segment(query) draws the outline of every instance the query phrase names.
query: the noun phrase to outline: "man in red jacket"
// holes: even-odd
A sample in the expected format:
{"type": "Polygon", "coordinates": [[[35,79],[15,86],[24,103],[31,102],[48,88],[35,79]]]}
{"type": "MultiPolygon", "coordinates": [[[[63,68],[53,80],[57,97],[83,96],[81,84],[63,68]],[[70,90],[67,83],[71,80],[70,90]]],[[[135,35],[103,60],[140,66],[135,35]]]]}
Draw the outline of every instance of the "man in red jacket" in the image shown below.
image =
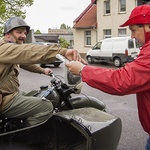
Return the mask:
{"type": "MultiPolygon", "coordinates": [[[[140,5],[133,9],[133,10],[130,15],[128,20],[125,23],[121,25],[121,27],[128,26],[130,26],[129,27],[131,31],[131,37],[136,39],[139,43],[141,46],[140,52],[138,58],[134,61],[125,65],[125,67],[120,68],[116,70],[111,69],[107,69],[98,67],[94,67],[86,65],[86,66],[81,63],[77,61],[71,61],[71,62],[66,64],[66,65],[70,71],[74,74],[79,74],[82,76],[82,80],[91,86],[98,89],[110,94],[116,95],[120,95],[135,94],[136,92],[137,99],[138,111],[139,115],[139,119],[144,130],[150,135],[150,5],[140,5]]],[[[147,144],[145,150],[150,150],[150,137],[147,142],[147,144]]]]}

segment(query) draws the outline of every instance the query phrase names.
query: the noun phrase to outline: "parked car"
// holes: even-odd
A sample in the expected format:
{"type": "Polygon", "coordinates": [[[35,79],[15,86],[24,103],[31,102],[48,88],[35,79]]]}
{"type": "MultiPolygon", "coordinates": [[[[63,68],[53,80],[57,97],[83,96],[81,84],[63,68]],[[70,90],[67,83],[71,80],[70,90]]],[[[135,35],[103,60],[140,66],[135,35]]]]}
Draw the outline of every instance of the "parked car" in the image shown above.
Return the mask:
{"type": "MultiPolygon", "coordinates": [[[[40,64],[41,67],[43,67],[50,64],[51,66],[51,64],[55,66],[53,67],[59,67],[62,62],[60,59],[56,59],[55,61],[47,64],[40,64]]],[[[47,45],[57,44],[58,43],[45,42],[37,42],[34,44],[47,45]]]]}
{"type": "Polygon", "coordinates": [[[132,37],[126,36],[128,37],[117,37],[109,38],[102,40],[101,41],[96,43],[92,49],[88,50],[86,56],[88,63],[101,62],[113,63],[115,65],[113,66],[119,67],[123,65],[125,63],[130,62],[137,58],[137,57],[139,53],[139,46],[138,42],[134,39],[130,38],[132,37]]]}

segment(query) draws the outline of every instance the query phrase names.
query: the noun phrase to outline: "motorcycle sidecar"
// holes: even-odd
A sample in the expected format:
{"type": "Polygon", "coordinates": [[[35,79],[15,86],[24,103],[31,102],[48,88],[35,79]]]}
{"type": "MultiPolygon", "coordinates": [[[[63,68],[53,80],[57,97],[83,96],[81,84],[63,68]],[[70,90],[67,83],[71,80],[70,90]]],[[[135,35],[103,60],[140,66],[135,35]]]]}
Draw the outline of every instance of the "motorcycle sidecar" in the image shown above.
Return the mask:
{"type": "Polygon", "coordinates": [[[38,125],[33,126],[12,131],[8,131],[0,134],[0,148],[4,150],[11,150],[15,149],[15,150],[19,149],[24,150],[116,150],[118,145],[121,133],[121,120],[107,113],[97,109],[93,108],[81,108],[77,109],[69,110],[56,113],[50,119],[45,122],[38,125]]]}

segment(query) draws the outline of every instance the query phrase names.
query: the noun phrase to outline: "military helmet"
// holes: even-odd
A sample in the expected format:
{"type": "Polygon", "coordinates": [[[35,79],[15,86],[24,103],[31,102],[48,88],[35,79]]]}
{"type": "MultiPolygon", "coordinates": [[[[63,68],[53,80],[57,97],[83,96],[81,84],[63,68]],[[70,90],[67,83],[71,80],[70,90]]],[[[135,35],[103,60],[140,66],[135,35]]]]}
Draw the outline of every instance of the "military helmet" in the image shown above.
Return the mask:
{"type": "Polygon", "coordinates": [[[4,34],[5,34],[9,32],[15,28],[20,27],[26,27],[27,33],[28,34],[30,29],[30,25],[29,27],[26,22],[22,19],[18,17],[12,17],[5,23],[4,28],[4,34]]]}

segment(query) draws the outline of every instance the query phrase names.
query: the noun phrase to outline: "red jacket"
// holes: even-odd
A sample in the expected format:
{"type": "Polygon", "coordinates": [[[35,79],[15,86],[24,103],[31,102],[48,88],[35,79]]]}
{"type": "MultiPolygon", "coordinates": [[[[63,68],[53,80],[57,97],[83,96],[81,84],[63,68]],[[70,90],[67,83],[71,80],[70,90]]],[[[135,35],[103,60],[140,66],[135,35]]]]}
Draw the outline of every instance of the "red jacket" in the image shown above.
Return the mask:
{"type": "Polygon", "coordinates": [[[125,67],[120,68],[116,70],[110,69],[101,68],[99,67],[85,66],[82,71],[82,80],[87,83],[87,84],[104,92],[114,95],[120,95],[135,94],[136,92],[138,108],[139,116],[140,121],[145,131],[150,134],[150,41],[149,41],[141,48],[140,53],[138,57],[135,61],[126,64],[125,67]]]}

